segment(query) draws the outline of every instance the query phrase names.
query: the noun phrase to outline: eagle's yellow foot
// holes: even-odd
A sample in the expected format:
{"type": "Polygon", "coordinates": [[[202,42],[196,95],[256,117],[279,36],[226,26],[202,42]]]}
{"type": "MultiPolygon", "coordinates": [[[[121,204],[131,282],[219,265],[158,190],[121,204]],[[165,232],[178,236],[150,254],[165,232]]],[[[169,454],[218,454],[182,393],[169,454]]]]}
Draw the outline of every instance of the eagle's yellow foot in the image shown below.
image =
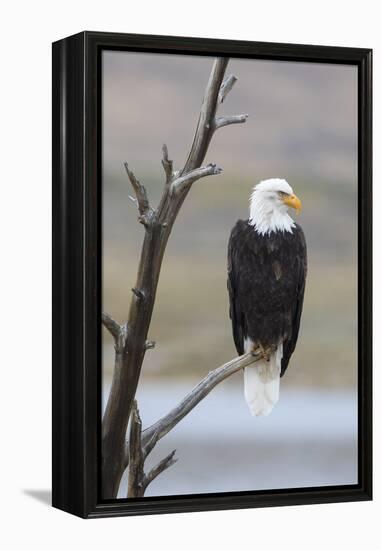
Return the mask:
{"type": "Polygon", "coordinates": [[[251,352],[253,356],[257,356],[260,353],[267,362],[271,361],[270,360],[270,356],[272,351],[270,347],[266,349],[260,344],[253,346],[251,352]]]}

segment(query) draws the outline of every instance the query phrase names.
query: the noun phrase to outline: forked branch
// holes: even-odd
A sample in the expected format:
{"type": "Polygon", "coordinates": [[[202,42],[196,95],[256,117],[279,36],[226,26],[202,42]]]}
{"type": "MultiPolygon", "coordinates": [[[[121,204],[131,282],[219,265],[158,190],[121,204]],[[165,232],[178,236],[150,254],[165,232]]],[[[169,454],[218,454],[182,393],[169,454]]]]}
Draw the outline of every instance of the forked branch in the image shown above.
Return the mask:
{"type": "Polygon", "coordinates": [[[127,443],[126,450],[126,462],[125,467],[127,467],[129,457],[129,469],[128,496],[143,496],[147,487],[154,479],[177,461],[174,457],[176,450],[173,451],[156,465],[146,476],[144,472],[144,464],[147,457],[160,439],[169,432],[205,398],[219,384],[231,375],[261,359],[263,356],[259,351],[258,354],[249,353],[235,358],[229,362],[211,371],[186,395],[182,401],[167,414],[150,427],[143,431],[137,405],[135,400],[131,415],[130,439],[127,443]]]}

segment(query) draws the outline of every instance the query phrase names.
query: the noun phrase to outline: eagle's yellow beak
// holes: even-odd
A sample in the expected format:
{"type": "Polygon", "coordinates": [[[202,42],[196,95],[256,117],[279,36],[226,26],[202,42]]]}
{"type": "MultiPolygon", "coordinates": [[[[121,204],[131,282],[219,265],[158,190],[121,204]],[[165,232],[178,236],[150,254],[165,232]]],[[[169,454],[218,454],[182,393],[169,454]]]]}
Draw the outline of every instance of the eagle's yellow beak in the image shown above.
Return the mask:
{"type": "Polygon", "coordinates": [[[293,195],[288,195],[284,198],[283,199],[284,204],[295,209],[299,215],[302,208],[302,204],[300,200],[296,195],[292,194],[293,195]]]}

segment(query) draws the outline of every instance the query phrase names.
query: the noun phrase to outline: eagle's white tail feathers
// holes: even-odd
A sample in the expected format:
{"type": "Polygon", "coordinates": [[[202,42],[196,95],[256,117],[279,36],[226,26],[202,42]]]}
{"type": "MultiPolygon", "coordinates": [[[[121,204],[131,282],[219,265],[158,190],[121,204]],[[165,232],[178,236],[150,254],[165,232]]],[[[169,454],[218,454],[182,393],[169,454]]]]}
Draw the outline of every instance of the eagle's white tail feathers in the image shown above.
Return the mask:
{"type": "MultiPolygon", "coordinates": [[[[269,361],[263,360],[257,361],[254,366],[244,368],[244,392],[246,401],[252,414],[256,416],[266,416],[270,414],[274,406],[279,399],[281,361],[283,353],[283,344],[281,343],[273,354],[271,354],[269,361]]],[[[252,349],[253,343],[247,340],[244,347],[247,352],[252,349]]]]}

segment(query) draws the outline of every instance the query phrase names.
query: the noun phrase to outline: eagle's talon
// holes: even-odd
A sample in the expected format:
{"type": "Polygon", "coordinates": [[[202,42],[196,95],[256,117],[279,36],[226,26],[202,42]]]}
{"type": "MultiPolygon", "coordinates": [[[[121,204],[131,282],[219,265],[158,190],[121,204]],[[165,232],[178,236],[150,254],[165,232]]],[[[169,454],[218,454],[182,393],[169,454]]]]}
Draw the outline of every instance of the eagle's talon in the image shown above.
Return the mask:
{"type": "Polygon", "coordinates": [[[270,360],[271,353],[272,351],[270,347],[270,349],[266,349],[260,344],[256,345],[254,345],[251,351],[252,355],[255,356],[261,355],[263,359],[267,361],[268,363],[270,360]]]}

